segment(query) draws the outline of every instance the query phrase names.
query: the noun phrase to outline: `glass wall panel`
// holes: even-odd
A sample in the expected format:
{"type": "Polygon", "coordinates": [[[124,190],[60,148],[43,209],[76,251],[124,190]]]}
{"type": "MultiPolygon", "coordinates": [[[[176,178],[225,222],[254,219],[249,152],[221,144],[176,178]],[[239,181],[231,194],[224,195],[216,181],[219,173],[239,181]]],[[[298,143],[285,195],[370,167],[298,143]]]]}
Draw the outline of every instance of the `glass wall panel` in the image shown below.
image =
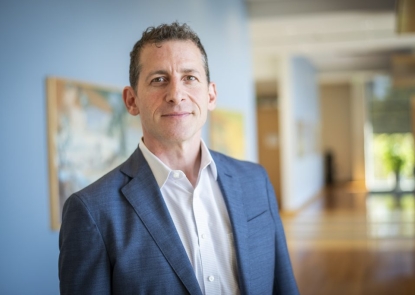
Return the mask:
{"type": "Polygon", "coordinates": [[[414,189],[414,142],[412,123],[415,108],[412,106],[415,99],[415,87],[407,86],[403,86],[397,87],[393,85],[392,77],[386,76],[376,76],[367,86],[368,126],[365,137],[366,159],[367,172],[366,173],[368,189],[371,191],[393,191],[397,192],[406,191],[410,191],[414,189]]]}

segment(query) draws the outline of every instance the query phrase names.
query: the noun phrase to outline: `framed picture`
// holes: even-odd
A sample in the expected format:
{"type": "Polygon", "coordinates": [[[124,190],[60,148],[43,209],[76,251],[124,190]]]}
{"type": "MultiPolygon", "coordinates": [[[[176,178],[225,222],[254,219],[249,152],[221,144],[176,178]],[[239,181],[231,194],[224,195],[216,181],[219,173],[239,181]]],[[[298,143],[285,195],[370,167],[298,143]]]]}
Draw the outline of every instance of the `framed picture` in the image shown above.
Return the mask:
{"type": "Polygon", "coordinates": [[[123,103],[121,89],[102,86],[71,80],[51,77],[47,79],[47,105],[48,129],[50,205],[51,213],[51,228],[57,231],[60,227],[63,204],[70,195],[88,185],[126,160],[137,147],[142,134],[140,118],[129,115],[123,103]]]}
{"type": "Polygon", "coordinates": [[[222,109],[216,109],[210,113],[210,148],[228,155],[235,158],[241,159],[245,159],[245,149],[244,126],[244,118],[242,113],[240,112],[222,109]]]}

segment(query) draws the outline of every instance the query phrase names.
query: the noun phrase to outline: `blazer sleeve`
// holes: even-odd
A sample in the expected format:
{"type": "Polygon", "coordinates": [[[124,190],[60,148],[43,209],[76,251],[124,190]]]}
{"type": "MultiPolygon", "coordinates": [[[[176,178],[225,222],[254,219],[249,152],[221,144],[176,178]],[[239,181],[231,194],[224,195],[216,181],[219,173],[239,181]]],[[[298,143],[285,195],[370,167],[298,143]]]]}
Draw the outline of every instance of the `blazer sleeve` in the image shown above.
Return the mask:
{"type": "Polygon", "coordinates": [[[59,269],[60,291],[62,295],[71,294],[95,294],[100,295],[111,294],[111,276],[110,263],[106,248],[103,239],[99,230],[89,211],[79,196],[74,194],[66,201],[63,209],[62,222],[59,238],[59,247],[60,251],[59,260],[59,269]]]}
{"type": "Polygon", "coordinates": [[[273,187],[270,182],[268,176],[266,176],[266,185],[269,204],[271,213],[274,220],[275,226],[275,243],[276,247],[275,254],[274,286],[273,294],[295,295],[299,294],[298,288],[296,283],[291,264],[282,222],[278,210],[278,206],[276,200],[276,196],[273,187]]]}

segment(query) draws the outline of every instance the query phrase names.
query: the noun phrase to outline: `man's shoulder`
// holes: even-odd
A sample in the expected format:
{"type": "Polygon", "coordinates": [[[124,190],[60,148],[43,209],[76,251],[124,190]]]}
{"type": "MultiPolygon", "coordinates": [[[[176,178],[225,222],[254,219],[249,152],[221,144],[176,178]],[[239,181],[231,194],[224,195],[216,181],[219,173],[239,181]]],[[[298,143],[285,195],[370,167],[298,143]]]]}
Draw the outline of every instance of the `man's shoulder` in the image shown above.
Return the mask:
{"type": "Polygon", "coordinates": [[[85,203],[90,203],[101,202],[108,198],[118,194],[121,188],[128,182],[130,178],[121,171],[122,164],[107,173],[95,181],[84,188],[73,194],[79,198],[85,203]]]}
{"type": "Polygon", "coordinates": [[[78,194],[87,194],[103,192],[122,186],[129,177],[124,174],[121,170],[122,164],[102,176],[98,179],[78,192],[78,194]]]}
{"type": "Polygon", "coordinates": [[[77,192],[75,194],[81,197],[94,196],[98,196],[102,197],[111,194],[118,193],[122,187],[126,185],[137,172],[142,162],[140,157],[140,153],[137,149],[130,157],[118,166],[111,170],[89,185],[77,192]]]}
{"type": "Polygon", "coordinates": [[[210,152],[217,166],[224,166],[228,169],[231,169],[238,173],[248,173],[248,174],[261,172],[259,173],[263,173],[264,169],[260,164],[244,160],[239,160],[216,151],[210,150],[210,152]]]}

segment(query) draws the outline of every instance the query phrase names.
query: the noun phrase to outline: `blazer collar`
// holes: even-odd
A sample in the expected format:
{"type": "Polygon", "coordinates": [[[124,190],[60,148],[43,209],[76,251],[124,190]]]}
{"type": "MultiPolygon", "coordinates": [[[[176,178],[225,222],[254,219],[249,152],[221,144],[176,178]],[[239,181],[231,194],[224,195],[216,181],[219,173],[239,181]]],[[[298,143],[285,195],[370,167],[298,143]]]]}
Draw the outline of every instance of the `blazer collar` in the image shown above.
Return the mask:
{"type": "Polygon", "coordinates": [[[243,199],[244,192],[241,185],[239,177],[237,177],[238,172],[231,168],[233,166],[228,163],[229,159],[221,154],[211,151],[211,154],[216,164],[218,172],[218,180],[227,208],[233,230],[238,269],[239,283],[241,294],[249,294],[250,287],[249,284],[249,252],[247,240],[248,228],[243,199]]]}
{"type": "Polygon", "coordinates": [[[187,255],[164,201],[156,181],[141,151],[138,147],[130,158],[120,167],[121,171],[132,178],[121,190],[136,212],[140,219],[175,272],[190,293],[200,295],[202,294],[197,280],[190,262],[187,258],[187,255]]]}

